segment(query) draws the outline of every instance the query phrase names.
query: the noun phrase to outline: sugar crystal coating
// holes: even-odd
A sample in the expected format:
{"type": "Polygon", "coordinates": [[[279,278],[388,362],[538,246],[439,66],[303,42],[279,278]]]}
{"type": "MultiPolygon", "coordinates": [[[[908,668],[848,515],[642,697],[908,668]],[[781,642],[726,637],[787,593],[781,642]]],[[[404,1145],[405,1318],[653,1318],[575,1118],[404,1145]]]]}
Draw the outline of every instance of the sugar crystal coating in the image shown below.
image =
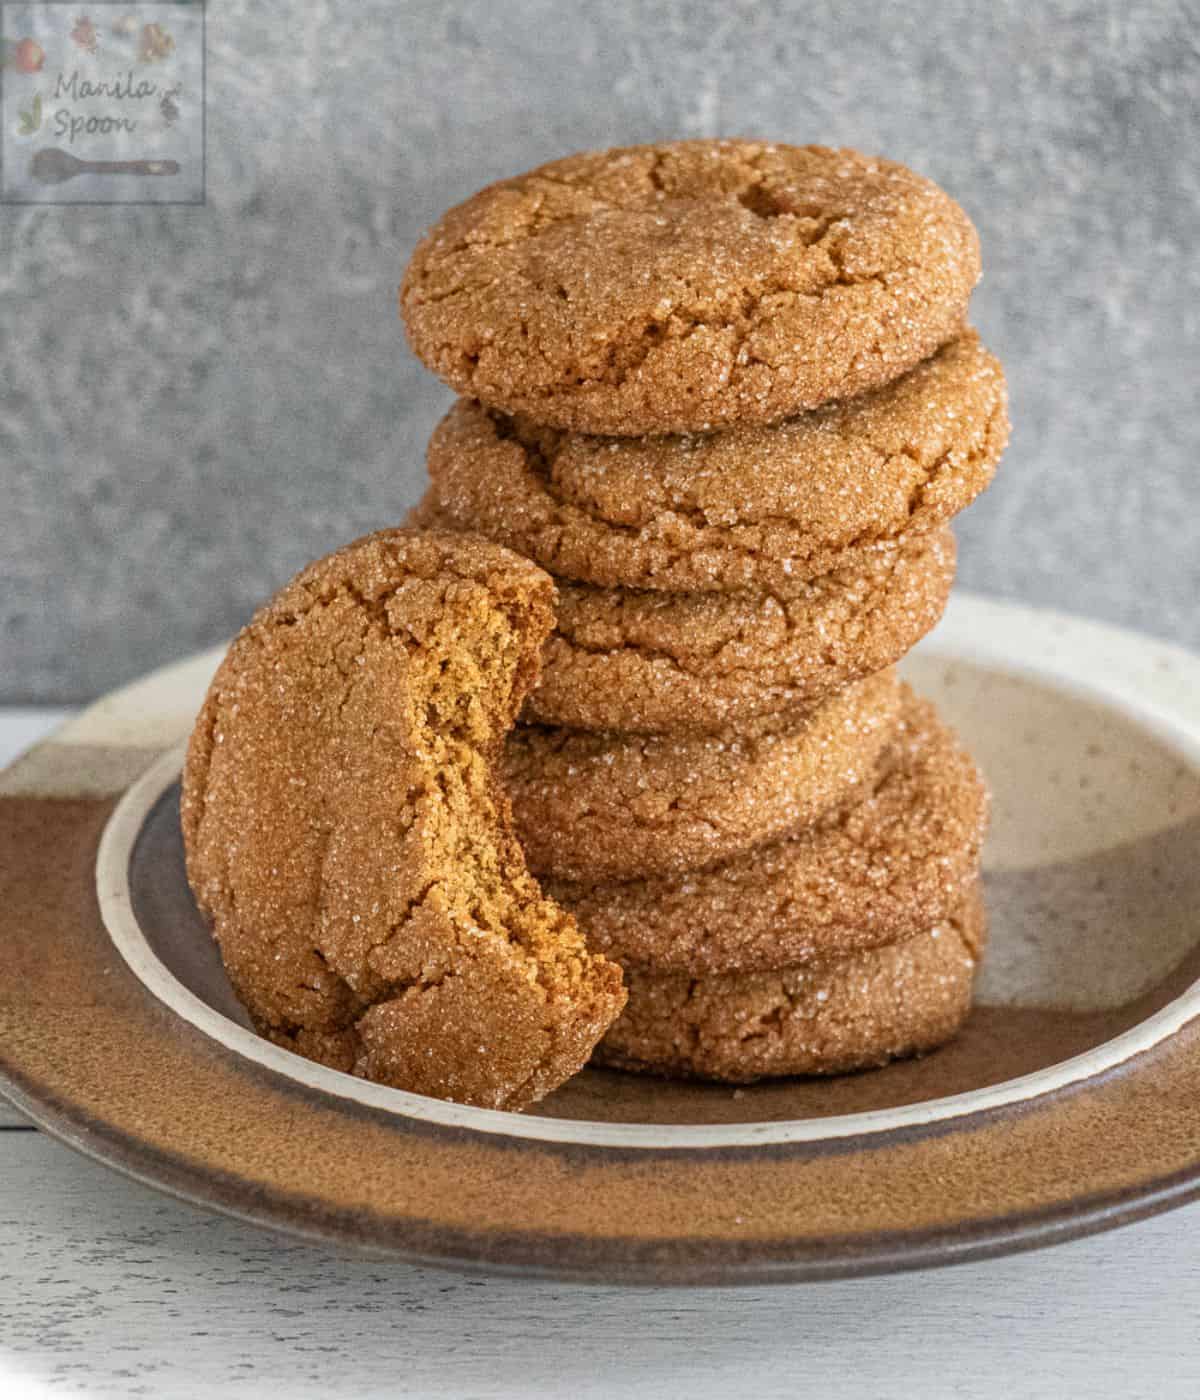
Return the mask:
{"type": "Polygon", "coordinates": [[[975,764],[930,706],[906,688],[897,737],[861,796],[796,835],[707,869],[616,883],[581,885],[559,880],[546,881],[547,891],[574,913],[589,945],[629,967],[699,976],[764,971],[859,951],[912,937],[951,914],[977,876],[988,811],[987,789],[975,764]]]}
{"type": "Polygon", "coordinates": [[[715,734],[603,734],[521,725],[511,732],[501,769],[526,857],[535,872],[587,883],[699,869],[798,831],[853,794],[873,775],[878,759],[894,734],[900,711],[900,686],[890,670],[848,687],[813,711],[770,715],[715,734]]]}
{"type": "Polygon", "coordinates": [[[703,435],[618,440],[566,434],[495,414],[468,400],[455,405],[435,431],[428,448],[432,506],[455,528],[477,531],[532,557],[556,576],[606,586],[673,591],[764,590],[793,593],[809,580],[869,558],[880,549],[942,527],[987,486],[1007,439],[1006,390],[998,364],[969,332],[887,387],[766,428],[741,426],[703,435]]]}
{"type": "Polygon", "coordinates": [[[986,921],[979,889],[972,889],[944,920],[910,938],[847,956],[761,972],[710,976],[637,970],[628,974],[629,998],[626,1009],[601,1042],[595,1057],[598,1063],[631,1071],[743,1083],[789,1075],[831,1074],[878,1067],[890,1060],[931,1050],[957,1033],[969,1010],[974,979],[986,938],[986,921]]]}

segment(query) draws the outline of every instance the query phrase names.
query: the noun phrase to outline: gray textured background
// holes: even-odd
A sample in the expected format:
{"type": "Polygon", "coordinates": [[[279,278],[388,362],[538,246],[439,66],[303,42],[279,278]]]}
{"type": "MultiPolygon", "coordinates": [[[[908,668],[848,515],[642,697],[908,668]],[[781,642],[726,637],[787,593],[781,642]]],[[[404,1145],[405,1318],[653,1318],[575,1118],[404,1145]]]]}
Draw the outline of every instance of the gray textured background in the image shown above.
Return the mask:
{"type": "Polygon", "coordinates": [[[979,223],[987,272],[973,314],[1010,373],[1016,433],[995,488],[961,520],[962,584],[1106,617],[1200,644],[1200,422],[1194,403],[1200,368],[1200,16],[1197,4],[910,0],[904,5],[516,1],[491,4],[213,0],[208,21],[208,201],[206,208],[0,209],[0,700],[80,699],[229,633],[263,596],[312,555],[398,517],[418,493],[424,441],[450,396],[406,355],[393,291],[411,245],[442,208],[486,181],[577,148],[682,135],[739,134],[853,145],[902,159],[946,185],[979,223]]]}

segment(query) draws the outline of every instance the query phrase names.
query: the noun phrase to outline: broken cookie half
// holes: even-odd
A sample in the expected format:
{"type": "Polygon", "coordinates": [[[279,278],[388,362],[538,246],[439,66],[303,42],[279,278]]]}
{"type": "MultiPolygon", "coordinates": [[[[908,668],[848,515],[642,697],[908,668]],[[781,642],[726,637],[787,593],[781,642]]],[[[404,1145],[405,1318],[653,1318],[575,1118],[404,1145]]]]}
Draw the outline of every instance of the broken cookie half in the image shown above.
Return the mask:
{"type": "Polygon", "coordinates": [[[184,774],[182,816],[189,879],[200,908],[210,920],[232,983],[261,1034],[309,1058],[395,1087],[485,1107],[516,1109],[535,1102],[580,1069],[626,1001],[620,968],[588,950],[570,915],[543,894],[526,868],[505,798],[493,778],[493,758],[537,676],[539,652],[553,625],[554,588],[548,574],[503,548],[469,537],[393,529],[364,538],[307,567],[255,616],[233,644],[213,681],[191,740],[184,774]]]}

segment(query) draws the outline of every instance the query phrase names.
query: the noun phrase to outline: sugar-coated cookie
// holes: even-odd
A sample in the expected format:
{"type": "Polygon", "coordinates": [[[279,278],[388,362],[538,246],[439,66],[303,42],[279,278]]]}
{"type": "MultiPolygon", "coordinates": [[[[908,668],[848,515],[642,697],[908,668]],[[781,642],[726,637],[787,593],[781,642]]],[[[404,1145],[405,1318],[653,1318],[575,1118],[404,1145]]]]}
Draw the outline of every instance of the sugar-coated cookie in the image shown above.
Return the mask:
{"type": "Polygon", "coordinates": [[[562,433],[460,400],[436,429],[428,447],[428,466],[436,505],[455,527],[477,531],[532,558],[557,576],[600,585],[672,591],[764,589],[783,593],[898,538],[938,529],[974,500],[990,481],[1008,435],[1005,382],[998,363],[969,331],[897,381],[881,389],[768,427],[740,426],[705,435],[617,439],[562,433]]]}
{"type": "Polygon", "coordinates": [[[630,436],[771,421],[884,384],[932,354],[958,331],[980,271],[978,236],[963,210],[932,182],[893,162],[851,151],[732,140],[695,140],[581,153],[491,185],[446,213],[416,247],[399,298],[411,346],[424,363],[460,393],[547,425],[585,432],[630,436]]]}
{"type": "Polygon", "coordinates": [[[633,732],[709,732],[729,726],[742,727],[756,716],[814,706],[839,690],[896,662],[941,619],[955,575],[956,545],[949,529],[903,541],[895,547],[811,581],[791,596],[747,592],[679,594],[596,588],[559,581],[556,629],[544,649],[542,676],[525,707],[526,719],[576,728],[633,732]]]}
{"type": "Polygon", "coordinates": [[[938,924],[912,938],[877,949],[766,972],[695,977],[679,973],[629,972],[629,1004],[596,1050],[596,1064],[673,1077],[695,1077],[743,1084],[770,1077],[830,1074],[881,1066],[891,1060],[929,1051],[951,1039],[965,1021],[986,933],[986,921],[979,891],[973,890],[959,907],[938,924]]]}
{"type": "Polygon", "coordinates": [[[189,878],[200,907],[210,919],[232,982],[260,1032],[312,1059],[400,1088],[484,1106],[518,1108],[541,1097],[580,1068],[625,1001],[619,967],[586,949],[572,919],[542,894],[525,866],[491,762],[537,672],[539,653],[553,620],[553,583],[532,564],[484,541],[395,530],[369,536],[309,566],[264,607],[235,641],[215,677],[192,737],[184,774],[182,814],[189,878]]]}
{"type": "Polygon", "coordinates": [[[928,704],[903,687],[905,696],[897,735],[861,799],[787,840],[764,846],[703,871],[592,885],[550,880],[545,888],[576,917],[590,947],[628,966],[693,976],[769,970],[861,950],[912,937],[949,916],[977,875],[988,810],[987,788],[974,762],[928,704]]]}
{"type": "Polygon", "coordinates": [[[776,714],[715,735],[637,735],[588,733],[520,724],[510,733],[501,770],[526,858],[534,873],[585,882],[619,880],[702,868],[799,830],[854,793],[871,775],[900,718],[900,686],[892,670],[854,684],[805,715],[776,714]]]}

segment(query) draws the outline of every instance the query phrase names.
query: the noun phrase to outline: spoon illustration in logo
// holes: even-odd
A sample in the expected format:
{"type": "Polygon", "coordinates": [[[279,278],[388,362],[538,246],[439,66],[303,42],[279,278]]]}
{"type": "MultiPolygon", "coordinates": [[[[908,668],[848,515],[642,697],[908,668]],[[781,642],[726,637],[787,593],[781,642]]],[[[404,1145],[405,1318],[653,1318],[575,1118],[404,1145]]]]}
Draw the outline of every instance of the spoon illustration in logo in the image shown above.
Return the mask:
{"type": "Polygon", "coordinates": [[[40,183],[58,184],[84,174],[129,174],[143,176],[158,176],[178,174],[180,169],[179,162],[172,160],[82,160],[59,148],[44,148],[34,153],[30,166],[31,177],[40,183]]]}

